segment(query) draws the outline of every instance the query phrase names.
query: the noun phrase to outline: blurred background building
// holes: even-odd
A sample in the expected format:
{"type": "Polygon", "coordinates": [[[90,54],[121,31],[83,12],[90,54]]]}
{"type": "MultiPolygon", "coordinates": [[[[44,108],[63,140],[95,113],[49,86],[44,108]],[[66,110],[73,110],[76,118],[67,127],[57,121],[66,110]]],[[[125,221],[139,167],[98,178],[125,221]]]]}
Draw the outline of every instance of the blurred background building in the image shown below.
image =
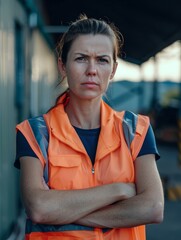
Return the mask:
{"type": "Polygon", "coordinates": [[[69,23],[77,18],[80,13],[85,13],[90,17],[108,19],[117,25],[125,37],[124,58],[119,58],[119,66],[114,80],[110,85],[105,100],[114,108],[119,111],[125,109],[135,112],[149,115],[154,129],[162,158],[158,163],[159,170],[162,178],[165,192],[166,204],[166,213],[168,217],[157,231],[163,231],[161,237],[152,235],[156,228],[148,229],[148,240],[169,239],[176,240],[179,233],[181,237],[181,222],[175,223],[176,219],[171,208],[175,211],[181,210],[181,120],[181,4],[178,0],[168,1],[160,0],[156,2],[148,1],[99,1],[44,0],[0,0],[0,134],[0,240],[22,239],[22,229],[24,225],[24,212],[20,198],[19,187],[19,171],[13,167],[16,149],[15,142],[16,135],[15,128],[17,123],[29,117],[42,114],[48,110],[55,100],[57,92],[56,86],[58,82],[57,61],[55,51],[56,45],[62,34],[67,28],[69,23]],[[167,230],[171,234],[175,232],[172,237],[166,238],[167,230]],[[164,230],[167,224],[171,229],[164,230]],[[170,225],[174,222],[174,228],[170,225]],[[171,222],[168,221],[171,215],[171,222]]]}

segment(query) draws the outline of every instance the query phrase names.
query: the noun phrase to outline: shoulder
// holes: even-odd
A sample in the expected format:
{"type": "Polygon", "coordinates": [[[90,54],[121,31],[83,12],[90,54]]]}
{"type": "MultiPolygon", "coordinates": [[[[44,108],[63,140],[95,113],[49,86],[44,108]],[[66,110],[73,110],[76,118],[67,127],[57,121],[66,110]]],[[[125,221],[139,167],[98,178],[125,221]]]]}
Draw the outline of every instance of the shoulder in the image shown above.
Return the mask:
{"type": "Polygon", "coordinates": [[[47,151],[49,138],[49,134],[44,119],[43,115],[27,119],[22,122],[16,126],[16,130],[21,132],[26,139],[28,143],[36,155],[40,160],[44,165],[45,161],[45,160],[47,156],[47,151]]]}
{"type": "Polygon", "coordinates": [[[30,138],[30,136],[36,136],[34,137],[41,135],[47,135],[47,128],[46,123],[44,119],[43,115],[39,116],[38,116],[27,119],[23,121],[16,126],[16,131],[20,131],[26,138],[30,138]]]}
{"type": "Polygon", "coordinates": [[[130,111],[124,111],[122,123],[123,124],[123,128],[129,128],[127,129],[135,134],[143,135],[145,136],[148,129],[150,125],[150,121],[148,116],[140,114],[136,114],[130,111]]]}
{"type": "Polygon", "coordinates": [[[17,125],[16,127],[19,127],[24,126],[28,124],[35,125],[35,124],[38,125],[42,126],[40,125],[44,122],[44,118],[43,115],[39,115],[41,116],[37,116],[30,118],[28,118],[24,120],[18,124],[17,125]]]}
{"type": "Polygon", "coordinates": [[[120,124],[121,124],[121,128],[123,132],[124,138],[126,142],[128,147],[131,151],[133,158],[134,159],[135,159],[143,143],[147,133],[148,129],[150,125],[149,117],[144,115],[138,114],[136,114],[130,111],[125,111],[121,112],[116,112],[117,117],[118,116],[120,124]]]}
{"type": "Polygon", "coordinates": [[[124,111],[120,111],[122,112],[114,111],[115,116],[120,119],[120,121],[125,123],[126,124],[131,124],[132,126],[132,127],[137,125],[137,123],[144,125],[148,125],[149,127],[150,122],[149,117],[145,115],[139,114],[137,114],[131,111],[127,111],[128,110],[124,111]]]}

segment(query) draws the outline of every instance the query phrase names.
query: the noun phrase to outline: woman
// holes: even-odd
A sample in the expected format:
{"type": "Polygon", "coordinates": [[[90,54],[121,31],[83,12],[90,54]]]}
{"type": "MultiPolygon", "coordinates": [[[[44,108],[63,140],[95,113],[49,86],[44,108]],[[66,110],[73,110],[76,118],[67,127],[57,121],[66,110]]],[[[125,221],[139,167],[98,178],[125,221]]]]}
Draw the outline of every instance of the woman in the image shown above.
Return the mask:
{"type": "Polygon", "coordinates": [[[71,24],[70,28],[64,35],[59,45],[59,51],[58,66],[62,79],[67,79],[69,89],[59,97],[55,106],[43,116],[48,130],[48,164],[46,162],[45,151],[41,147],[41,138],[36,137],[36,131],[41,137],[41,132],[38,124],[35,120],[25,121],[17,126],[17,156],[15,164],[17,167],[19,160],[21,169],[21,188],[23,201],[28,217],[26,229],[26,239],[68,239],[145,240],[144,224],[160,223],[163,218],[163,207],[164,203],[162,187],[155,161],[159,157],[151,127],[148,118],[140,115],[136,117],[133,113],[116,112],[103,102],[102,95],[106,92],[109,82],[114,76],[117,66],[116,60],[122,43],[118,32],[113,25],[109,25],[102,20],[90,19],[83,15],[79,20],[71,24]],[[137,124],[130,146],[126,141],[124,129],[130,130],[129,121],[125,120],[130,116],[136,118],[137,124]],[[47,185],[43,178],[44,168],[49,165],[48,180],[47,185]]]}

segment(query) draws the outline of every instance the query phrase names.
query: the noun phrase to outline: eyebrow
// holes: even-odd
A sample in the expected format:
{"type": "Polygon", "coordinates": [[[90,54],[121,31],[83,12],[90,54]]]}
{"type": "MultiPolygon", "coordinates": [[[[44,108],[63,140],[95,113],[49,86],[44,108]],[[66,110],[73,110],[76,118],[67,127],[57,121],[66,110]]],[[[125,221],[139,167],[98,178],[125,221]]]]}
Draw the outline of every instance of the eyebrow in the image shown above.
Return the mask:
{"type": "MultiPolygon", "coordinates": [[[[76,55],[80,55],[85,57],[89,57],[89,55],[87,54],[77,52],[77,53],[74,54],[76,55]]],[[[95,57],[106,57],[111,58],[109,55],[103,54],[102,55],[98,55],[95,57]]]]}

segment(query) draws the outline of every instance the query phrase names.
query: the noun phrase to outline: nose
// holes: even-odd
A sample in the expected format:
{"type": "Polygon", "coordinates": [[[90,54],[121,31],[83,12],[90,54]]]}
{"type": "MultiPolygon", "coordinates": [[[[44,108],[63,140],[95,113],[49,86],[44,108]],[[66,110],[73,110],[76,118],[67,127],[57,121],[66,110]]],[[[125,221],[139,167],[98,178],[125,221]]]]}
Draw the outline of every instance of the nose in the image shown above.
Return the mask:
{"type": "Polygon", "coordinates": [[[97,70],[96,65],[94,61],[89,61],[87,67],[86,74],[89,76],[95,76],[97,74],[97,70]]]}

